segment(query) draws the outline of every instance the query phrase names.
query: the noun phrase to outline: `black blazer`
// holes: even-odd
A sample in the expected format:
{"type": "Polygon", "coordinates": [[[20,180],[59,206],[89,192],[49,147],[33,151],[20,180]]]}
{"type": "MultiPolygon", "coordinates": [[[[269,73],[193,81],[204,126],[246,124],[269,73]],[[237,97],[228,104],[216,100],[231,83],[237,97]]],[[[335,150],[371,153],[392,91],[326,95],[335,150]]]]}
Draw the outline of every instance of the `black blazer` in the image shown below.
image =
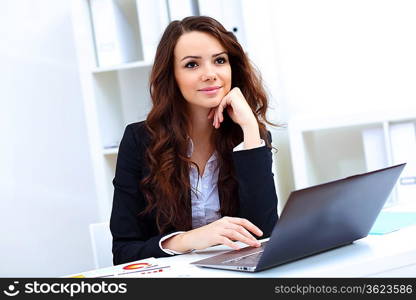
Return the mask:
{"type": "MultiPolygon", "coordinates": [[[[143,121],[129,124],[126,128],[120,144],[117,161],[115,176],[113,180],[114,190],[113,204],[110,222],[110,227],[113,238],[113,261],[114,265],[125,263],[150,257],[163,257],[170,256],[159,247],[159,242],[162,237],[177,230],[173,229],[164,235],[158,232],[154,215],[138,217],[138,213],[144,209],[146,203],[142,192],[139,187],[139,183],[147,170],[144,155],[149,143],[149,136],[143,121]]],[[[245,218],[260,228],[263,232],[262,238],[269,236],[278,218],[277,211],[277,200],[272,171],[272,156],[271,149],[266,146],[257,148],[233,152],[232,156],[239,186],[238,190],[240,205],[238,217],[245,218]]],[[[271,135],[268,131],[268,138],[271,143],[271,135]]]]}

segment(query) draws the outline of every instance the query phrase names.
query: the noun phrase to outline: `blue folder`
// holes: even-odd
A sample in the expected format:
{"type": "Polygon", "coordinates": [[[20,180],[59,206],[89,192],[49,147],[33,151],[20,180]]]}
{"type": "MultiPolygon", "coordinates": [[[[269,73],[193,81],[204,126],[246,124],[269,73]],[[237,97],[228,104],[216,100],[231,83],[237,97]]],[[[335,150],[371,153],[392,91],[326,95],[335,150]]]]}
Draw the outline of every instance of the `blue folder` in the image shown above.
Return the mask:
{"type": "Polygon", "coordinates": [[[382,211],[379,215],[369,234],[372,235],[381,235],[395,231],[400,229],[404,227],[416,224],[416,212],[386,212],[382,211]]]}

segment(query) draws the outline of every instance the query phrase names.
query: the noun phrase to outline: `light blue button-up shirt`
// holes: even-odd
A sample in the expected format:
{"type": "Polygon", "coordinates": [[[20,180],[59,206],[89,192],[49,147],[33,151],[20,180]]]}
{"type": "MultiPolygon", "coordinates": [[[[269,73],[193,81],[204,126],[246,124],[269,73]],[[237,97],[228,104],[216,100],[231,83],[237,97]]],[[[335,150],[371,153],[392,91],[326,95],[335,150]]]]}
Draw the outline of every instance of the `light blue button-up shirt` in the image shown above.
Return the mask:
{"type": "MultiPolygon", "coordinates": [[[[215,151],[207,161],[204,172],[201,177],[198,173],[196,166],[191,165],[190,170],[190,183],[192,188],[191,191],[192,215],[192,228],[197,228],[208,224],[221,218],[220,211],[219,213],[220,208],[217,183],[219,170],[217,152],[215,151]]],[[[193,143],[191,139],[189,139],[188,157],[191,157],[193,150],[193,143]]]]}
{"type": "MultiPolygon", "coordinates": [[[[208,224],[221,218],[219,198],[217,182],[218,180],[218,171],[219,173],[217,151],[215,151],[208,160],[201,178],[198,173],[197,168],[192,164],[190,168],[191,200],[192,206],[192,228],[197,228],[208,224]]],[[[184,231],[178,231],[165,236],[159,241],[159,245],[162,250],[168,254],[172,255],[177,254],[183,254],[183,253],[163,248],[161,244],[163,241],[175,235],[182,233],[184,231]]],[[[187,154],[190,158],[194,150],[192,139],[189,138],[188,150],[187,154]]],[[[234,148],[233,151],[238,151],[245,150],[243,141],[234,148]]],[[[261,144],[259,147],[265,146],[265,142],[261,138],[261,144]]]]}

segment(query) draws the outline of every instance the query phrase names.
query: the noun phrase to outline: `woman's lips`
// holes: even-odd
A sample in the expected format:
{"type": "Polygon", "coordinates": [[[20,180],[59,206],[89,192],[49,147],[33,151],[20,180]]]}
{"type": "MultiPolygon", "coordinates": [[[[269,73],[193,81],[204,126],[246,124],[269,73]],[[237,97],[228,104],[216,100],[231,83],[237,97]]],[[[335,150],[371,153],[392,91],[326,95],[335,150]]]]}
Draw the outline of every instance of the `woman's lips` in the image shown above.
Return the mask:
{"type": "Polygon", "coordinates": [[[198,90],[201,92],[207,95],[214,95],[223,87],[219,87],[219,88],[212,90],[206,91],[202,90],[198,90]]]}

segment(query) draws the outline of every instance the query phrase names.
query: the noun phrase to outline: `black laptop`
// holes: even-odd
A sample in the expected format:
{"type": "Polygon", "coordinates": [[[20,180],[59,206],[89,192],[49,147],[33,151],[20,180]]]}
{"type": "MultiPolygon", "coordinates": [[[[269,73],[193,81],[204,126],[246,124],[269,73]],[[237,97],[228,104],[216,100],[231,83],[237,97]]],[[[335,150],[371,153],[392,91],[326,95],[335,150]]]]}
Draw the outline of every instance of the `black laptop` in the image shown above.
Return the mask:
{"type": "Polygon", "coordinates": [[[261,247],[248,247],[231,251],[191,263],[196,266],[252,272],[259,271],[335,248],[349,244],[356,240],[367,236],[406,164],[398,165],[349,177],[292,192],[268,241],[263,243],[261,247]]]}

